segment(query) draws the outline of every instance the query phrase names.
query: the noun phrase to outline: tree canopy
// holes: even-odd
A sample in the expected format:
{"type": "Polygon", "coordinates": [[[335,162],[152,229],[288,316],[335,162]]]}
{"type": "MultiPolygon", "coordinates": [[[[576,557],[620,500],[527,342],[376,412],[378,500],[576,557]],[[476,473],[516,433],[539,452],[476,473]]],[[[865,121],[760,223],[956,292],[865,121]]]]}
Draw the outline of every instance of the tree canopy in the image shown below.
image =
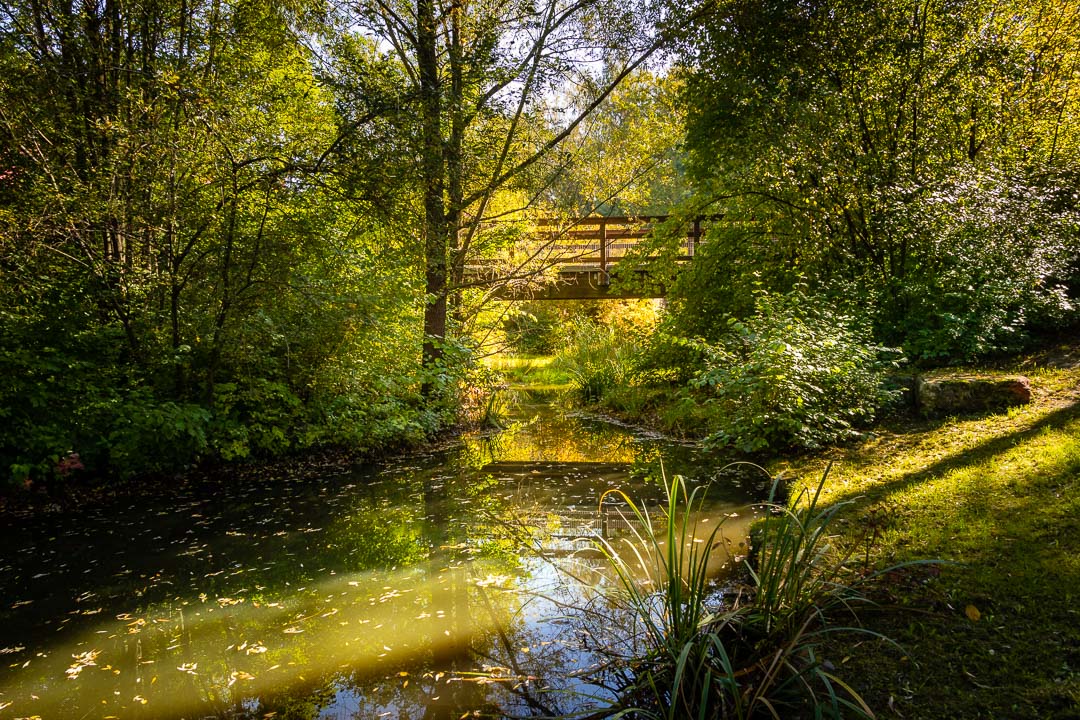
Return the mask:
{"type": "Polygon", "coordinates": [[[0,3],[0,362],[0,461],[14,481],[62,476],[78,465],[121,473],[180,470],[203,457],[238,458],[337,442],[370,449],[426,435],[454,417],[470,367],[473,329],[491,282],[521,281],[543,269],[543,243],[530,236],[529,218],[547,213],[674,213],[717,217],[693,265],[667,264],[672,300],[665,333],[712,342],[731,330],[728,316],[751,317],[760,298],[792,290],[870,324],[871,337],[923,359],[960,358],[1018,346],[1028,332],[1070,320],[1077,275],[1078,64],[1080,11],[1061,0],[813,0],[728,0],[699,4],[598,0],[493,3],[486,0],[253,3],[247,0],[177,0],[135,6],[119,1],[9,0],[0,3]],[[508,269],[503,278],[467,278],[468,266],[500,259],[508,269]]]}
{"type": "MultiPolygon", "coordinates": [[[[873,317],[879,339],[904,345],[916,357],[964,357],[1014,346],[1030,324],[1057,320],[1072,309],[1065,290],[1075,274],[1080,113],[1076,87],[1080,14],[1073,4],[1050,0],[1032,3],[1005,0],[753,2],[721,2],[683,38],[690,172],[699,190],[699,199],[727,215],[682,293],[688,297],[705,284],[721,287],[715,302],[728,308],[746,307],[755,281],[783,289],[803,280],[825,295],[855,300],[873,317]]],[[[706,329],[716,305],[686,302],[687,323],[706,329]]]]}

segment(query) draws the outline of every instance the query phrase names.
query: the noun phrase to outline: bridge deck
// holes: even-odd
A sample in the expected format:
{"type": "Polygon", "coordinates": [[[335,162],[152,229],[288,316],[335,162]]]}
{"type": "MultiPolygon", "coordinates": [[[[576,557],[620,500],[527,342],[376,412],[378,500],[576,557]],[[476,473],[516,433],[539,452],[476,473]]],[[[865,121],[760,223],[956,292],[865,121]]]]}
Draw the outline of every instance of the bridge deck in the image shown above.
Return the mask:
{"type": "MultiPolygon", "coordinates": [[[[597,216],[570,220],[544,219],[537,221],[538,236],[550,240],[553,260],[559,266],[577,264],[597,266],[600,271],[606,273],[612,265],[625,256],[644,239],[649,238],[658,226],[669,220],[669,216],[597,216]]],[[[681,242],[681,257],[687,260],[692,259],[703,234],[702,223],[709,218],[697,218],[689,225],[681,242]]]]}

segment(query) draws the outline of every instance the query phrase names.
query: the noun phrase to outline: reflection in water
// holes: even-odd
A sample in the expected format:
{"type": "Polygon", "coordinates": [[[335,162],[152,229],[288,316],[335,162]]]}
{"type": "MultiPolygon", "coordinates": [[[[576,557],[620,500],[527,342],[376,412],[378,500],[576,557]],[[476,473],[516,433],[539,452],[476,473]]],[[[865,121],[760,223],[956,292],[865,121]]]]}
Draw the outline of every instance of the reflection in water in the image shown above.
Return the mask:
{"type": "Polygon", "coordinates": [[[466,438],[456,449],[310,482],[255,482],[247,478],[210,493],[193,489],[165,500],[122,504],[56,520],[45,518],[14,525],[0,549],[0,718],[217,718],[459,718],[465,713],[551,715],[611,699],[581,678],[598,657],[586,617],[569,609],[604,601],[596,589],[611,583],[593,540],[626,543],[639,531],[623,504],[597,502],[604,490],[619,488],[649,508],[663,499],[660,467],[723,491],[694,517],[705,527],[725,522],[715,568],[739,552],[755,491],[736,476],[723,476],[688,449],[636,437],[623,429],[559,415],[544,403],[524,403],[512,428],[494,437],[466,438]]]}

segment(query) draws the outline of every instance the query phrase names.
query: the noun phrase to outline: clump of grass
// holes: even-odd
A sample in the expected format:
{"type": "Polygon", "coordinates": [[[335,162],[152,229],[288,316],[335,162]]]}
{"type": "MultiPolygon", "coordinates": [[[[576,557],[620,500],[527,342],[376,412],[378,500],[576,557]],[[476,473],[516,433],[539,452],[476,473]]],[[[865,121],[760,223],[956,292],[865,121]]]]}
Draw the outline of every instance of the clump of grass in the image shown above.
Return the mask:
{"type": "Polygon", "coordinates": [[[869,602],[861,590],[867,581],[895,569],[868,576],[847,571],[848,554],[833,547],[829,531],[841,507],[820,507],[819,502],[827,471],[815,488],[802,491],[787,505],[771,502],[764,506],[767,515],[756,534],[757,551],[747,563],[748,583],[737,592],[721,593],[711,578],[712,556],[722,525],[699,534],[694,511],[704,502],[701,487],[689,492],[680,476],[667,483],[667,504],[658,523],[621,491],[608,491],[621,496],[640,529],[628,549],[606,540],[601,546],[618,580],[616,603],[630,614],[631,624],[613,646],[623,649],[613,658],[622,671],[621,702],[610,710],[610,717],[687,718],[811,717],[874,716],[867,704],[820,654],[821,639],[828,633],[851,631],[874,634],[857,627],[834,625],[834,615],[853,616],[859,606],[869,602]]]}
{"type": "Polygon", "coordinates": [[[568,342],[560,351],[555,364],[568,374],[573,387],[584,402],[598,402],[614,389],[632,384],[641,352],[640,344],[632,335],[614,325],[603,325],[583,318],[573,322],[569,328],[570,336],[568,342]]]}

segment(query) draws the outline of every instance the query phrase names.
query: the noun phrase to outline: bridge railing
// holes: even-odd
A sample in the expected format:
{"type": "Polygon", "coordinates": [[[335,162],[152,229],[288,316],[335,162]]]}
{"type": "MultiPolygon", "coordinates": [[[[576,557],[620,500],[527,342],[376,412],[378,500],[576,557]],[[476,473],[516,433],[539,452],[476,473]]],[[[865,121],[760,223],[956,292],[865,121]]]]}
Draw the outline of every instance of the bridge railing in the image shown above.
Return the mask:
{"type": "MultiPolygon", "coordinates": [[[[596,216],[569,220],[549,219],[536,220],[538,235],[550,237],[553,262],[559,265],[580,265],[605,272],[645,238],[650,236],[656,227],[670,218],[665,215],[652,216],[596,216]]],[[[678,259],[691,260],[695,254],[703,234],[703,222],[712,218],[697,218],[691,222],[681,242],[681,253],[678,259]]]]}

